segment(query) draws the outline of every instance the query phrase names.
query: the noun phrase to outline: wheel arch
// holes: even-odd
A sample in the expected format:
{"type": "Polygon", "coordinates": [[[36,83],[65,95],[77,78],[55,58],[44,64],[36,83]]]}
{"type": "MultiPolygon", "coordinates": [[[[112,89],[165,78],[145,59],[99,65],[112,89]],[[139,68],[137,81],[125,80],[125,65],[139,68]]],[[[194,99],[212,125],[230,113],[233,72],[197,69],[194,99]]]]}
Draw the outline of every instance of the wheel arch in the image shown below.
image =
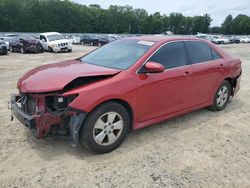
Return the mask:
{"type": "Polygon", "coordinates": [[[111,99],[104,101],[96,106],[95,108],[106,103],[111,102],[115,102],[121,104],[124,108],[125,106],[125,108],[129,114],[130,120],[130,129],[134,129],[133,128],[134,114],[131,106],[128,102],[122,99],[116,98],[112,99],[111,99]]]}
{"type": "Polygon", "coordinates": [[[92,112],[94,110],[100,106],[106,104],[104,103],[113,102],[118,103],[122,105],[127,111],[129,113],[130,121],[130,130],[134,129],[133,128],[134,114],[134,113],[130,104],[125,100],[117,98],[112,98],[114,99],[109,99],[101,102],[99,103],[93,108],[91,110],[88,114],[92,112]]]}
{"type": "Polygon", "coordinates": [[[227,78],[224,79],[224,80],[229,82],[231,87],[231,91],[230,95],[233,95],[234,88],[236,87],[236,78],[227,77],[227,78]]]}

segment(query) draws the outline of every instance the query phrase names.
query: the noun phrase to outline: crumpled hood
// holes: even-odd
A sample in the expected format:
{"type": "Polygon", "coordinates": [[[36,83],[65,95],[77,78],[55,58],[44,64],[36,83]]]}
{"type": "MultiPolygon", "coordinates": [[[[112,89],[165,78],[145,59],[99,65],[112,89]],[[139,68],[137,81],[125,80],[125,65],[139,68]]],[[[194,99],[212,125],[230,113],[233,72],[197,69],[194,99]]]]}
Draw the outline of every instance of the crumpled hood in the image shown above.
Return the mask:
{"type": "Polygon", "coordinates": [[[33,44],[37,44],[38,42],[39,41],[34,39],[30,39],[28,40],[24,40],[24,43],[33,44]]]}
{"type": "Polygon", "coordinates": [[[20,78],[18,82],[17,87],[21,92],[28,93],[38,93],[56,91],[62,90],[66,85],[75,79],[80,77],[85,78],[83,77],[97,76],[112,75],[116,74],[120,72],[120,70],[109,68],[93,65],[82,62],[75,60],[70,60],[72,61],[67,61],[59,63],[44,65],[31,70],[24,75],[24,76],[20,78]]]}

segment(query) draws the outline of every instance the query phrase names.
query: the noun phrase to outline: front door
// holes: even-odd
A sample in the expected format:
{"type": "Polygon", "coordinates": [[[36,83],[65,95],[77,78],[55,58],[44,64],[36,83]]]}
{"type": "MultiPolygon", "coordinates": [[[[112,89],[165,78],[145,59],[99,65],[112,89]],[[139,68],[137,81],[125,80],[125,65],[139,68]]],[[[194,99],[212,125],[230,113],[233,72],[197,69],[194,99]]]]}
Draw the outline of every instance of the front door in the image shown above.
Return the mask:
{"type": "Polygon", "coordinates": [[[44,35],[40,35],[40,37],[39,38],[41,43],[44,50],[48,50],[48,43],[47,39],[44,35]]]}
{"type": "Polygon", "coordinates": [[[165,71],[161,73],[157,73],[151,74],[140,73],[136,74],[136,80],[138,88],[137,90],[138,110],[138,118],[139,122],[141,122],[165,115],[180,111],[191,106],[190,101],[192,90],[190,89],[191,81],[192,70],[191,65],[187,65],[186,54],[185,50],[184,43],[180,41],[181,42],[173,42],[166,44],[157,51],[148,61],[160,63],[165,66],[165,71]]]}

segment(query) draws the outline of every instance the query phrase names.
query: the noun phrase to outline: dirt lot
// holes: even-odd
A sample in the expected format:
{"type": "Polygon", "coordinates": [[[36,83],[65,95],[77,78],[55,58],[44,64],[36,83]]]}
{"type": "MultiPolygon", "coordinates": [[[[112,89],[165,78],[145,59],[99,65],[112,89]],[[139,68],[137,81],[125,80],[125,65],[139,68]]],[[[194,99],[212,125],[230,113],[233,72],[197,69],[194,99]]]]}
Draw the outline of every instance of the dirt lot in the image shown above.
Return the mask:
{"type": "Polygon", "coordinates": [[[73,53],[61,54],[44,53],[40,54],[23,54],[13,53],[9,56],[0,56],[0,86],[1,90],[0,107],[0,187],[250,187],[250,44],[222,46],[224,49],[243,61],[243,75],[240,93],[232,100],[224,111],[217,113],[204,109],[140,130],[130,133],[120,148],[111,153],[103,155],[95,155],[84,149],[71,147],[68,140],[62,139],[52,139],[36,140],[29,131],[16,120],[10,122],[10,113],[6,106],[12,92],[17,92],[16,85],[17,79],[28,70],[39,65],[57,62],[78,57],[93,48],[80,46],[76,46],[73,53]]]}

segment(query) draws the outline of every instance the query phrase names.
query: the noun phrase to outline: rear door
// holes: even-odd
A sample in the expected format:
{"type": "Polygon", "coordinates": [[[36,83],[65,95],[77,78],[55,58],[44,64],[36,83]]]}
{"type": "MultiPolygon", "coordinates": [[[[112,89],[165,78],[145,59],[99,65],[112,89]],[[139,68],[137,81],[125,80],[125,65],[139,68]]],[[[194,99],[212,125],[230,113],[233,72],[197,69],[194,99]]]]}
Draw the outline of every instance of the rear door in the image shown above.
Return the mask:
{"type": "Polygon", "coordinates": [[[138,120],[141,122],[172,113],[183,110],[191,105],[189,100],[191,93],[190,87],[191,81],[190,77],[191,75],[191,65],[187,65],[186,53],[183,41],[178,42],[173,42],[166,44],[157,51],[148,61],[160,63],[165,66],[165,71],[161,73],[157,73],[147,74],[143,73],[139,74],[136,74],[136,80],[138,87],[137,91],[138,101],[138,120]]]}
{"type": "Polygon", "coordinates": [[[185,45],[188,53],[189,59],[190,64],[191,62],[192,68],[192,99],[193,105],[198,105],[207,102],[213,98],[215,91],[219,86],[224,74],[225,68],[224,61],[219,54],[209,47],[208,43],[197,41],[185,41],[185,45]]]}

